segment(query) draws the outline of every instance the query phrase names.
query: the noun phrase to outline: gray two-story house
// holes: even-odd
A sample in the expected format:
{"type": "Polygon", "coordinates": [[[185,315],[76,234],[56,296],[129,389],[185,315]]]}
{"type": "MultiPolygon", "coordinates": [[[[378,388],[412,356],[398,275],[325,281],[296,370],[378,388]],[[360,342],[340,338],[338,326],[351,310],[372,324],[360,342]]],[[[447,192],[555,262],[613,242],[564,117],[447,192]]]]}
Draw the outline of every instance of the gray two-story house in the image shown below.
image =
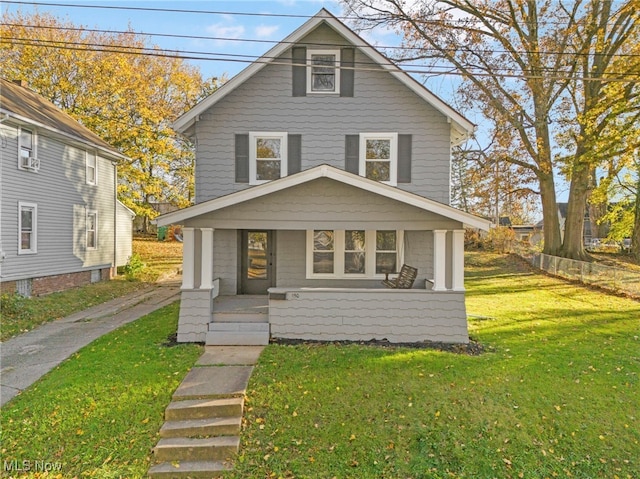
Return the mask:
{"type": "Polygon", "coordinates": [[[111,278],[118,266],[126,264],[132,249],[132,212],[117,200],[117,183],[116,161],[128,159],[88,129],[48,101],[22,84],[0,79],[0,173],[1,193],[0,216],[0,284],[3,293],[17,292],[25,296],[45,294],[111,278]]]}
{"type": "Polygon", "coordinates": [[[157,224],[183,223],[184,239],[183,283],[178,340],[223,344],[266,343],[270,337],[321,340],[363,340],[468,342],[464,292],[464,226],[488,230],[489,222],[450,207],[450,149],[467,138],[475,126],[381,54],[324,9],[255,62],[176,121],[174,127],[196,144],[196,206],[160,217],[157,224]],[[397,273],[405,263],[418,270],[412,289],[386,288],[382,283],[389,273],[397,273]]]}

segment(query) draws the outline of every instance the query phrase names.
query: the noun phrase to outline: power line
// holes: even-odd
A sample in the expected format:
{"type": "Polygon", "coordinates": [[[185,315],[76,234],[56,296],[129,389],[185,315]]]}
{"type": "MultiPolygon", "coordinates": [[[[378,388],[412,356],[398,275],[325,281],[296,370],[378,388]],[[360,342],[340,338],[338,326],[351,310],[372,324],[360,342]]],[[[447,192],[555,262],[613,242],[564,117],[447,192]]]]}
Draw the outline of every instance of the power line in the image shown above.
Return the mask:
{"type": "MultiPolygon", "coordinates": [[[[173,8],[141,7],[83,4],[64,3],[50,2],[41,2],[21,0],[2,0],[6,3],[22,5],[63,7],[70,8],[104,9],[130,11],[144,11],[170,13],[199,14],[240,16],[284,18],[292,18],[309,19],[314,17],[314,15],[289,14],[265,13],[223,11],[209,10],[196,10],[173,8]]],[[[427,24],[444,24],[469,23],[470,19],[466,19],[449,20],[447,23],[441,20],[429,20],[421,19],[420,22],[427,24]]],[[[340,20],[351,20],[355,21],[366,20],[378,20],[376,17],[368,18],[357,16],[334,16],[340,20]]],[[[536,21],[536,25],[554,25],[565,26],[566,22],[536,21]]],[[[483,23],[479,20],[475,20],[471,19],[475,23],[483,23]]]]}
{"type": "MultiPolygon", "coordinates": [[[[219,61],[245,63],[257,63],[275,65],[293,66],[290,61],[283,61],[276,57],[270,59],[262,57],[255,60],[250,60],[238,58],[219,58],[211,56],[194,56],[198,55],[214,55],[203,52],[191,52],[195,55],[184,55],[176,51],[156,49],[150,49],[146,47],[137,47],[101,44],[89,44],[49,40],[26,39],[1,37],[0,44],[8,44],[37,47],[47,47],[64,50],[89,51],[160,57],[184,60],[219,61]]],[[[495,77],[515,79],[531,79],[564,80],[570,79],[590,81],[625,82],[633,81],[640,76],[634,73],[617,73],[617,75],[626,75],[630,78],[614,77],[609,78],[599,77],[574,77],[570,78],[559,75],[534,75],[507,73],[500,73],[496,74],[490,73],[474,72],[474,76],[485,77],[495,77]]],[[[373,67],[340,67],[344,69],[382,73],[388,72],[393,73],[410,73],[428,75],[442,75],[467,76],[463,73],[457,72],[451,67],[437,67],[449,69],[445,71],[433,71],[434,66],[424,66],[414,65],[415,69],[402,69],[391,62],[385,65],[392,69],[377,69],[378,63],[373,67]]]]}
{"type": "MultiPolygon", "coordinates": [[[[7,27],[42,29],[51,30],[58,30],[125,35],[129,34],[153,37],[218,41],[253,43],[278,44],[285,44],[294,45],[298,42],[257,39],[222,37],[217,37],[194,35],[159,33],[96,29],[77,27],[54,26],[44,25],[34,25],[10,23],[4,23],[7,27]]],[[[436,49],[427,47],[393,46],[383,46],[377,45],[375,49],[411,51],[431,51],[436,52],[436,49]]],[[[307,45],[326,47],[334,47],[339,48],[344,47],[371,48],[370,44],[330,43],[321,43],[315,44],[311,43],[307,45]]],[[[566,52],[554,51],[541,51],[537,52],[527,51],[521,51],[517,53],[525,54],[536,53],[542,55],[566,55],[566,52]]],[[[484,54],[493,54],[512,53],[505,50],[485,50],[474,50],[475,53],[484,54]]],[[[626,53],[613,54],[612,57],[629,58],[640,57],[640,54],[626,53]]],[[[594,54],[587,52],[573,52],[573,56],[583,56],[587,57],[594,54]]],[[[449,51],[454,51],[454,49],[445,49],[449,51]]]]}

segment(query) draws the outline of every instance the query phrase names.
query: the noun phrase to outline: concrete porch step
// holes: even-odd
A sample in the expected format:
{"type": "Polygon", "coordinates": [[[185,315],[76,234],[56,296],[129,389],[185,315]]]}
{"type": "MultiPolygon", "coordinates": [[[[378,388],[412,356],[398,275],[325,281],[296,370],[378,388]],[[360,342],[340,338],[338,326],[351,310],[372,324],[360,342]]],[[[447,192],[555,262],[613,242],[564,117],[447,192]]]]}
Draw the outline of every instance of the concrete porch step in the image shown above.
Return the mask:
{"type": "Polygon", "coordinates": [[[204,419],[218,417],[242,417],[243,409],[244,397],[230,397],[232,398],[208,399],[184,400],[174,401],[169,404],[165,411],[165,419],[168,421],[174,421],[198,419],[204,419]]]}
{"type": "Polygon", "coordinates": [[[160,436],[164,438],[177,437],[210,437],[228,435],[237,435],[240,433],[241,421],[241,416],[235,417],[216,417],[200,419],[194,419],[175,421],[166,421],[159,432],[160,436]]]}
{"type": "Polygon", "coordinates": [[[205,341],[206,345],[217,345],[221,346],[242,345],[268,345],[270,336],[270,326],[268,322],[213,322],[209,324],[209,330],[206,335],[205,341]]]}
{"type": "Polygon", "coordinates": [[[198,438],[191,438],[181,437],[160,439],[154,450],[155,459],[160,462],[187,461],[219,461],[232,460],[237,453],[239,448],[240,440],[238,436],[218,436],[220,437],[198,438]]]}
{"type": "Polygon", "coordinates": [[[197,479],[213,479],[223,477],[225,472],[232,470],[232,465],[228,463],[217,461],[182,461],[180,462],[164,462],[151,467],[148,474],[150,479],[178,479],[182,478],[197,479]]]}
{"type": "Polygon", "coordinates": [[[218,312],[214,310],[212,317],[213,323],[268,323],[268,314],[265,312],[250,312],[246,311],[232,312],[218,312]]]}

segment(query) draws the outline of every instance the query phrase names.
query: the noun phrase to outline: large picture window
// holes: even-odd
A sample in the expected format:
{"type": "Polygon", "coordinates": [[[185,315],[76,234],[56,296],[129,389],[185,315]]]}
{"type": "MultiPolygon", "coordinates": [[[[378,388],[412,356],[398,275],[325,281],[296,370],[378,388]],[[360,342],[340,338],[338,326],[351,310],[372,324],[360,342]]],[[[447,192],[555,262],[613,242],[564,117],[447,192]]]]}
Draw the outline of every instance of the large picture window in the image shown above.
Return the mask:
{"type": "Polygon", "coordinates": [[[403,260],[402,255],[403,231],[389,230],[308,230],[307,235],[307,278],[383,278],[386,273],[397,272],[398,264],[402,264],[403,260]]]}
{"type": "Polygon", "coordinates": [[[18,254],[33,254],[37,253],[37,205],[32,203],[18,202],[19,215],[18,219],[19,223],[18,254]]]}
{"type": "Polygon", "coordinates": [[[308,67],[307,82],[307,89],[308,93],[340,93],[339,84],[340,86],[340,71],[339,67],[340,59],[340,50],[315,50],[309,49],[307,52],[307,63],[308,67]]]}
{"type": "Polygon", "coordinates": [[[360,175],[373,180],[390,184],[395,186],[397,183],[397,165],[398,137],[397,133],[362,133],[360,136],[360,145],[359,149],[360,155],[360,175]]]}
{"type": "Polygon", "coordinates": [[[287,133],[277,132],[253,132],[249,134],[249,151],[250,159],[249,164],[250,184],[258,184],[277,179],[287,176],[287,133]]]}

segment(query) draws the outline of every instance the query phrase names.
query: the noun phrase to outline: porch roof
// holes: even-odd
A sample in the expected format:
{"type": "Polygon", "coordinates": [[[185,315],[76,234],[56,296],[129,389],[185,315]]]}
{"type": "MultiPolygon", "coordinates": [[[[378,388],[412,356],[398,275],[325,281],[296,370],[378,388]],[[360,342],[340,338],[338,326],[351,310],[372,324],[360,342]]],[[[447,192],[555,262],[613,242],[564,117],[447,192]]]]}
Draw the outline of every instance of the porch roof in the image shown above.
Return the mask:
{"type": "Polygon", "coordinates": [[[156,223],[160,226],[183,223],[187,220],[248,201],[263,197],[322,178],[328,178],[351,187],[356,188],[424,210],[461,223],[467,226],[487,231],[491,225],[490,221],[467,213],[427,198],[372,180],[345,171],[328,165],[321,165],[314,168],[289,176],[198,204],[191,207],[163,215],[156,219],[156,223]]]}

